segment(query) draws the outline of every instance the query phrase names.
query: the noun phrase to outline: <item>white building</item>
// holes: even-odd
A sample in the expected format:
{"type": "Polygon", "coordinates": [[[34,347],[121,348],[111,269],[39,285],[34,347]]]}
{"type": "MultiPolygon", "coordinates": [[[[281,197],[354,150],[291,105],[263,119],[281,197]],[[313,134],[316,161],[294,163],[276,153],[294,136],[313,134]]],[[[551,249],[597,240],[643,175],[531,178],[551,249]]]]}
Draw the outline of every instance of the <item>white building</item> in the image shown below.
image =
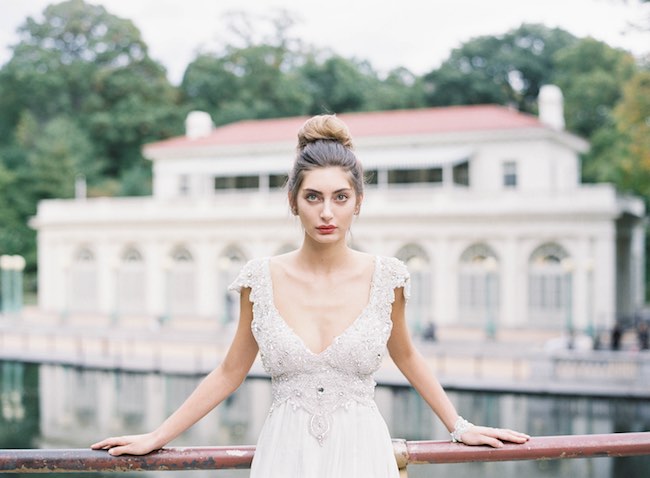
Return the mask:
{"type": "MultiPolygon", "coordinates": [[[[619,196],[610,184],[581,184],[579,154],[587,150],[587,142],[563,130],[561,94],[555,87],[544,87],[539,119],[502,106],[466,106],[339,115],[349,125],[358,155],[370,177],[361,214],[352,231],[353,246],[370,253],[399,256],[408,263],[413,279],[413,297],[408,309],[412,329],[418,333],[430,320],[440,327],[470,327],[490,334],[506,329],[528,329],[592,331],[611,328],[617,316],[630,316],[643,302],[644,206],[639,199],[619,196]]],[[[247,259],[279,253],[299,246],[302,236],[299,223],[289,212],[283,182],[294,157],[296,134],[306,117],[243,121],[214,129],[208,114],[195,112],[188,116],[187,135],[144,146],[144,155],[153,162],[153,197],[49,200],[41,202],[33,224],[38,229],[39,307],[66,320],[110,322],[122,326],[162,317],[175,326],[217,326],[234,318],[238,300],[224,289],[247,259]]]]}

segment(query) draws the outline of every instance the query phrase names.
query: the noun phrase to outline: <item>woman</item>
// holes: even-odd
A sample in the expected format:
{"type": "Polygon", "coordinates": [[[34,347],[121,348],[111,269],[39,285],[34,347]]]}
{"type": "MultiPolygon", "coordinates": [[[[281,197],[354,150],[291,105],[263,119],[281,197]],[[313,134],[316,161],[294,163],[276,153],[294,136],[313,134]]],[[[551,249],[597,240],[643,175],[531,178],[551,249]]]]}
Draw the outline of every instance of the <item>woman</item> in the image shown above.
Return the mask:
{"type": "Polygon", "coordinates": [[[273,405],[260,435],[251,469],[251,477],[313,478],[352,477],[385,478],[399,477],[389,432],[374,402],[374,372],[380,367],[386,351],[451,433],[452,440],[474,445],[502,446],[504,441],[523,443],[529,436],[509,430],[475,426],[461,418],[411,342],[405,319],[405,307],[409,294],[409,275],[404,264],[394,258],[376,257],[350,249],[345,239],[355,216],[359,214],[363,198],[363,174],[361,164],[357,161],[346,125],[332,114],[313,117],[300,129],[297,156],[288,180],[288,198],[292,213],[300,218],[305,234],[301,248],[283,255],[250,261],[230,288],[241,292],[240,322],[231,346],[222,363],[210,373],[177,411],[152,433],[106,439],[91,446],[95,449],[107,449],[111,455],[144,454],[164,446],[214,408],[243,382],[259,350],[263,365],[272,378],[273,405]]]}

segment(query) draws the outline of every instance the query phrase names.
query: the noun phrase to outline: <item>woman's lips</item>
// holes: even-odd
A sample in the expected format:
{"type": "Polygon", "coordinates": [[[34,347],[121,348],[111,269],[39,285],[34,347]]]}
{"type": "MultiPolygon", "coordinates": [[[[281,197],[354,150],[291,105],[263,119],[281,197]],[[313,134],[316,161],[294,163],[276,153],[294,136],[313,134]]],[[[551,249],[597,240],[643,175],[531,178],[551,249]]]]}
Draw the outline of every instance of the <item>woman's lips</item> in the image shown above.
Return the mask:
{"type": "Polygon", "coordinates": [[[317,227],[317,230],[322,234],[329,234],[333,233],[336,229],[336,226],[330,225],[326,226],[321,226],[317,227]]]}

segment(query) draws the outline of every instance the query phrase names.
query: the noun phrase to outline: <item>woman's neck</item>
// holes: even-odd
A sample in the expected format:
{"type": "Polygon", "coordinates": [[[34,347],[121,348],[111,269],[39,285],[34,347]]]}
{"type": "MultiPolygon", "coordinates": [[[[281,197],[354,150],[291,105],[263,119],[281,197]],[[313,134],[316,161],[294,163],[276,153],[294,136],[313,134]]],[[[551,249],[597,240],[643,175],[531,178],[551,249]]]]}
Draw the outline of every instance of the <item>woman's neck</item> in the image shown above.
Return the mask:
{"type": "Polygon", "coordinates": [[[320,270],[327,273],[333,269],[338,269],[347,263],[353,251],[343,242],[331,244],[321,244],[313,242],[306,238],[302,245],[297,252],[297,259],[307,267],[313,270],[320,270]]]}

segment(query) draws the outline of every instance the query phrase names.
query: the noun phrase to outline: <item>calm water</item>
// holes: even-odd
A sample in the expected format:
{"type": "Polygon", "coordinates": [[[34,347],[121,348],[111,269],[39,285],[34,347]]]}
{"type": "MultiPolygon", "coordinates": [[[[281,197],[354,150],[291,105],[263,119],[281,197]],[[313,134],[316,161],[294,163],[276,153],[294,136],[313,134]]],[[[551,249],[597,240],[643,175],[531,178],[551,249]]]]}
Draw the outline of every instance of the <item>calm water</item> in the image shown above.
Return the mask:
{"type": "MultiPolygon", "coordinates": [[[[0,448],[82,448],[107,435],[137,433],[152,429],[177,407],[202,377],[87,370],[71,367],[0,362],[0,448]]],[[[449,391],[450,396],[463,415],[475,423],[515,428],[536,435],[554,435],[645,431],[650,430],[650,401],[461,392],[449,391]]],[[[416,466],[409,467],[409,477],[451,476],[455,478],[478,477],[521,478],[555,477],[650,478],[650,456],[612,459],[608,458],[416,466]]],[[[172,444],[178,446],[254,444],[270,403],[270,382],[262,379],[248,379],[233,396],[172,444]]],[[[449,438],[446,431],[416,393],[406,388],[378,387],[377,401],[393,436],[412,440],[449,438]]],[[[159,472],[146,474],[162,478],[210,476],[214,478],[247,477],[248,471],[159,472]]],[[[76,474],[71,476],[99,478],[99,474],[76,474]]]]}

